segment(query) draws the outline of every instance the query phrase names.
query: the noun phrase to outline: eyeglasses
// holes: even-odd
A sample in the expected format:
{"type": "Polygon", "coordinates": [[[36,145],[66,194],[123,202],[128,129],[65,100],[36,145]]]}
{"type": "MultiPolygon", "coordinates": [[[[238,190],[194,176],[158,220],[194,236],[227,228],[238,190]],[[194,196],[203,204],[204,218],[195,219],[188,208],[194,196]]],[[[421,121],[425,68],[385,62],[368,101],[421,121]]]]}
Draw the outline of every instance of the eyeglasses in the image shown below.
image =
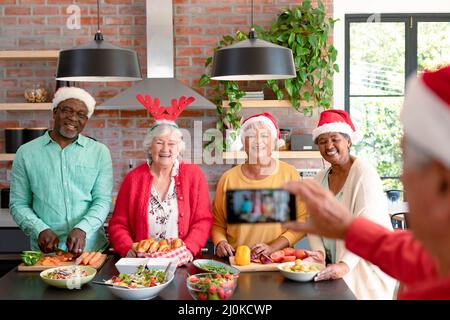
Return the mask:
{"type": "Polygon", "coordinates": [[[86,114],[82,112],[76,112],[76,111],[69,107],[63,107],[59,108],[64,117],[68,118],[73,116],[76,115],[78,119],[82,121],[86,121],[88,118],[87,114],[86,114]]]}

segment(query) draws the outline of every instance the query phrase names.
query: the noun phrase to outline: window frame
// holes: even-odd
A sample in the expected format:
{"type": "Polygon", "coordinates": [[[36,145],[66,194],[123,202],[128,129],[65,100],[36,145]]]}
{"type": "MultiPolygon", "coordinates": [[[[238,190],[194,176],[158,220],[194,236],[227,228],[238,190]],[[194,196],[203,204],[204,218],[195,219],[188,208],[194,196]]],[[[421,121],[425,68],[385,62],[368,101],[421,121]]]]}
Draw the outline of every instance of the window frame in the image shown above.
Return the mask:
{"type": "MultiPolygon", "coordinates": [[[[450,22],[450,13],[385,13],[380,15],[380,22],[401,22],[405,24],[405,86],[407,77],[417,71],[417,40],[418,22],[450,22]]],[[[404,95],[354,95],[350,96],[350,23],[367,23],[367,20],[374,14],[345,14],[345,84],[344,102],[345,110],[351,115],[350,104],[350,97],[401,97],[404,95]]]]}

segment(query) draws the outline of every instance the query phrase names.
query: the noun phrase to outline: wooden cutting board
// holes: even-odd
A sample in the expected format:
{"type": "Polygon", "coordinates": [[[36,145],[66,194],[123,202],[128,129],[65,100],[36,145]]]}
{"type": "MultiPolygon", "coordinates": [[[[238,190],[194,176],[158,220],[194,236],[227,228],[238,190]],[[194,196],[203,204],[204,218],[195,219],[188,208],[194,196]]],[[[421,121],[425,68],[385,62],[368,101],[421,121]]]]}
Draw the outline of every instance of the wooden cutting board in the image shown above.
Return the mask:
{"type": "MultiPolygon", "coordinates": [[[[40,263],[42,259],[42,257],[35,265],[29,266],[28,266],[23,263],[21,263],[18,267],[18,271],[41,271],[52,268],[57,267],[59,267],[70,266],[74,264],[74,261],[61,262],[59,265],[41,265],[40,263]]],[[[98,269],[102,267],[105,262],[107,258],[107,254],[102,254],[101,258],[94,264],[93,265],[89,264],[88,266],[92,267],[98,270],[98,269]]]]}
{"type": "Polygon", "coordinates": [[[278,271],[277,265],[278,267],[279,263],[272,263],[266,264],[251,262],[249,265],[241,266],[235,264],[234,257],[229,257],[229,261],[232,266],[238,269],[242,272],[247,272],[268,271],[278,271]]]}

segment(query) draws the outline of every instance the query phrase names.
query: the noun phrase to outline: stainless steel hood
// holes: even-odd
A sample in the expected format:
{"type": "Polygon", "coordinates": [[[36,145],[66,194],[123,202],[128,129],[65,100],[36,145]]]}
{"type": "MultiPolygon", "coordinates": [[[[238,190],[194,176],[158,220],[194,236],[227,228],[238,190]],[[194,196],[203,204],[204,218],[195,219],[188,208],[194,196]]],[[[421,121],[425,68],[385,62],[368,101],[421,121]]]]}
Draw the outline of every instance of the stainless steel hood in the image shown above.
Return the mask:
{"type": "Polygon", "coordinates": [[[215,105],[210,101],[195,91],[178,80],[174,78],[174,57],[173,24],[173,9],[172,0],[146,0],[146,13],[147,23],[146,27],[147,39],[147,79],[134,83],[134,85],[110,99],[100,105],[102,109],[138,109],[143,107],[136,99],[136,94],[148,94],[155,98],[159,98],[162,106],[170,106],[171,100],[183,96],[191,96],[196,99],[187,109],[215,109],[215,105]]]}

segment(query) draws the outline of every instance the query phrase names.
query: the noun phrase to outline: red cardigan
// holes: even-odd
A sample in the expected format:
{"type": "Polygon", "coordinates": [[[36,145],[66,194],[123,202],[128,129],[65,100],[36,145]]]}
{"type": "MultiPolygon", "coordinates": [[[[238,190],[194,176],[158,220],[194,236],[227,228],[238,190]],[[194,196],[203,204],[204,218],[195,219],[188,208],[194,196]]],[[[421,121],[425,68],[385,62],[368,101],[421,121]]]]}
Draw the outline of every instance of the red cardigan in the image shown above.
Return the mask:
{"type": "MultiPolygon", "coordinates": [[[[126,255],[134,242],[149,238],[148,207],[153,177],[146,162],[127,174],[121,186],[116,202],[114,211],[109,223],[109,237],[114,250],[122,256],[126,255]]],[[[194,256],[198,254],[208,239],[213,221],[210,205],[208,186],[205,176],[197,165],[180,162],[179,173],[175,178],[175,186],[178,198],[178,235],[185,243],[194,256]]]]}
{"type": "Polygon", "coordinates": [[[393,232],[375,223],[364,218],[357,218],[352,223],[346,235],[345,240],[346,247],[354,253],[378,266],[383,271],[394,278],[398,280],[404,285],[404,289],[398,294],[398,299],[450,299],[450,277],[439,277],[437,270],[438,266],[435,260],[426,250],[419,241],[416,240],[410,231],[397,231],[393,232]]]}

